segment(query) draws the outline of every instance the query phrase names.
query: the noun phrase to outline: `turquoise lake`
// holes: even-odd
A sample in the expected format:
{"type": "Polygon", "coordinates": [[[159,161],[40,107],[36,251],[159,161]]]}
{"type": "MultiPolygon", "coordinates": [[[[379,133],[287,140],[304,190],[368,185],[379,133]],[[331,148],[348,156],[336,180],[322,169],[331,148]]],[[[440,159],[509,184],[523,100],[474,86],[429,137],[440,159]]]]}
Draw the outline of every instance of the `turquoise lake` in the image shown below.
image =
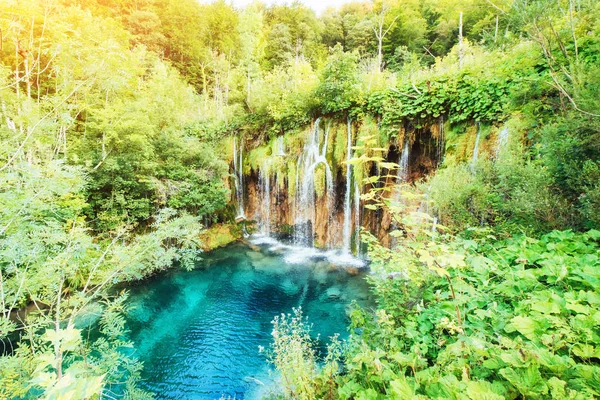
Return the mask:
{"type": "Polygon", "coordinates": [[[158,399],[218,399],[222,398],[257,399],[273,392],[277,386],[277,376],[262,349],[268,349],[271,342],[272,320],[278,313],[291,313],[293,308],[300,307],[312,325],[312,335],[320,338],[320,346],[324,347],[329,337],[337,333],[343,338],[348,336],[348,307],[353,300],[364,306],[372,305],[364,269],[347,265],[361,264],[347,256],[336,253],[284,246],[269,240],[258,240],[256,245],[234,244],[203,255],[193,271],[174,270],[158,275],[131,288],[130,309],[126,316],[135,356],[144,363],[141,387],[154,393],[158,399]]]}

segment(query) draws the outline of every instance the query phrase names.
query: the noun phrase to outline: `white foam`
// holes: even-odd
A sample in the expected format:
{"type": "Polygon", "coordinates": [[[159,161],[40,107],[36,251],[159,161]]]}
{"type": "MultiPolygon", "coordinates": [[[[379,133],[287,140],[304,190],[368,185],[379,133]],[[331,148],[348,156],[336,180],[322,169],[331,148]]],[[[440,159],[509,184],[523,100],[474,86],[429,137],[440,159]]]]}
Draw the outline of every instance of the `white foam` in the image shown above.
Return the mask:
{"type": "Polygon", "coordinates": [[[352,255],[351,253],[345,250],[335,249],[323,250],[312,247],[305,247],[285,244],[271,237],[263,235],[251,235],[250,242],[256,245],[270,245],[269,250],[274,251],[284,251],[283,257],[285,262],[289,264],[302,264],[316,259],[323,258],[332,264],[342,267],[355,267],[359,268],[365,266],[365,261],[352,255]]]}
{"type": "Polygon", "coordinates": [[[265,235],[259,234],[252,234],[254,235],[250,235],[250,243],[257,245],[278,245],[280,242],[276,240],[277,239],[265,235]]]}

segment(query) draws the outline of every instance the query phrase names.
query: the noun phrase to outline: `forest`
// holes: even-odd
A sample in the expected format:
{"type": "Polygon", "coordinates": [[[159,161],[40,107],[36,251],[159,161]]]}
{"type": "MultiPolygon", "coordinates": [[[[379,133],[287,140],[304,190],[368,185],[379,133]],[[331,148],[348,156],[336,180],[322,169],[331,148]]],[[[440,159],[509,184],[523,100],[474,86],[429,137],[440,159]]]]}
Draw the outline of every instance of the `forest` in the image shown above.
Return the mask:
{"type": "MultiPolygon", "coordinates": [[[[251,250],[275,240],[293,243],[292,254],[302,248],[340,256],[328,266],[368,281],[372,305],[353,301],[340,311],[347,325],[343,336],[315,337],[319,320],[300,306],[309,292],[305,289],[297,306],[268,314],[268,343],[260,356],[278,376],[276,387],[262,397],[284,399],[592,399],[600,397],[600,4],[598,0],[356,0],[318,14],[300,1],[268,5],[257,1],[241,8],[223,0],[0,0],[0,399],[260,398],[245,393],[170,397],[150,390],[130,332],[130,292],[179,269],[194,274],[218,246],[248,245],[248,235],[263,238],[251,250]]],[[[320,296],[332,302],[344,297],[335,286],[320,296]]],[[[257,266],[259,255],[247,255],[257,266]]]]}

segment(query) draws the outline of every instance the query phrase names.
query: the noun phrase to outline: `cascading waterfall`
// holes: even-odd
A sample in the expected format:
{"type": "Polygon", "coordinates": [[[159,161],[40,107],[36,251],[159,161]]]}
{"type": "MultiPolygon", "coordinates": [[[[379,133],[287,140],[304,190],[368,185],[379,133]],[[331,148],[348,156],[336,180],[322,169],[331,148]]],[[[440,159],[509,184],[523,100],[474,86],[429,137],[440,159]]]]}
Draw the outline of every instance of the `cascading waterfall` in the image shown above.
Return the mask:
{"type": "Polygon", "coordinates": [[[471,163],[471,167],[474,167],[478,159],[479,151],[479,145],[481,133],[481,127],[479,122],[477,122],[477,134],[473,152],[473,154],[471,163]]]}
{"type": "Polygon", "coordinates": [[[397,175],[397,181],[399,184],[404,183],[408,181],[410,150],[410,144],[408,134],[404,142],[402,151],[399,162],[399,167],[397,175]]]}
{"type": "MultiPolygon", "coordinates": [[[[408,134],[406,134],[400,158],[398,162],[399,168],[397,174],[397,184],[400,185],[408,181],[409,173],[410,147],[410,143],[408,134]]],[[[403,203],[402,196],[402,190],[400,186],[394,196],[395,202],[403,203]]],[[[396,221],[394,220],[391,225],[391,229],[397,229],[398,225],[396,221]]],[[[393,242],[395,241],[395,238],[392,238],[393,242]]]]}
{"type": "Polygon", "coordinates": [[[239,145],[239,156],[238,153],[237,138],[234,136],[233,147],[234,179],[235,183],[236,193],[236,197],[238,209],[238,213],[237,218],[245,218],[244,204],[243,193],[243,146],[239,145]]]}
{"type": "Polygon", "coordinates": [[[347,124],[347,135],[346,180],[344,208],[343,238],[343,249],[349,253],[351,250],[351,212],[352,214],[351,205],[351,174],[352,170],[351,165],[349,162],[352,157],[352,136],[351,121],[348,117],[347,124]]]}
{"type": "Polygon", "coordinates": [[[496,158],[498,157],[502,149],[503,148],[508,144],[509,136],[509,131],[508,127],[505,127],[499,132],[498,137],[496,149],[496,158]]]}
{"type": "Polygon", "coordinates": [[[330,211],[334,198],[334,189],[332,172],[326,158],[329,129],[325,128],[325,134],[323,142],[321,142],[320,117],[315,121],[314,128],[310,133],[308,140],[305,145],[303,152],[299,158],[297,166],[297,170],[302,170],[301,182],[297,179],[295,223],[296,224],[295,237],[296,243],[308,246],[313,246],[313,225],[316,219],[315,204],[315,171],[318,166],[322,164],[325,169],[326,185],[326,193],[330,211]]]}
{"type": "Polygon", "coordinates": [[[262,196],[260,215],[260,229],[262,234],[268,236],[270,235],[271,230],[270,226],[271,222],[271,190],[269,168],[269,161],[268,159],[264,161],[263,166],[259,171],[259,186],[261,189],[261,198],[262,196]]]}

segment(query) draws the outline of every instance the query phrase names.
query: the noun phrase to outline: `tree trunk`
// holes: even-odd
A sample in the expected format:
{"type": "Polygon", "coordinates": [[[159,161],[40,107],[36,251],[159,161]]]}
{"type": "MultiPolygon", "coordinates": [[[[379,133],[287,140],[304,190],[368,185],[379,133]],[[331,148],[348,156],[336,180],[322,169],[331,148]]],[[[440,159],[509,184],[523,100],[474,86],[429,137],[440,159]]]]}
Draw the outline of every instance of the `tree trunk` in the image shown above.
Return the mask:
{"type": "Polygon", "coordinates": [[[461,10],[459,17],[459,46],[458,53],[459,65],[459,69],[462,69],[463,59],[463,13],[461,10]]]}

